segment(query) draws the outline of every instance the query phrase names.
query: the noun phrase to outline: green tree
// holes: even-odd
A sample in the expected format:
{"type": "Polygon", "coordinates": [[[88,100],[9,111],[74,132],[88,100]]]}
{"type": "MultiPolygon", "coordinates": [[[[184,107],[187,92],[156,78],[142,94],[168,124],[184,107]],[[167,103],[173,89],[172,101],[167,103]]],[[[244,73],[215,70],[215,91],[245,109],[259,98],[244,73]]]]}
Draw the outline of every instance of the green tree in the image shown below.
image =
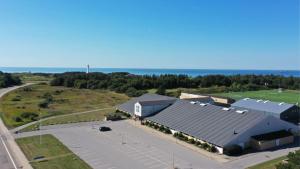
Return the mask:
{"type": "Polygon", "coordinates": [[[163,95],[167,94],[166,93],[166,90],[164,86],[162,85],[160,86],[159,87],[156,92],[156,94],[163,95]]]}

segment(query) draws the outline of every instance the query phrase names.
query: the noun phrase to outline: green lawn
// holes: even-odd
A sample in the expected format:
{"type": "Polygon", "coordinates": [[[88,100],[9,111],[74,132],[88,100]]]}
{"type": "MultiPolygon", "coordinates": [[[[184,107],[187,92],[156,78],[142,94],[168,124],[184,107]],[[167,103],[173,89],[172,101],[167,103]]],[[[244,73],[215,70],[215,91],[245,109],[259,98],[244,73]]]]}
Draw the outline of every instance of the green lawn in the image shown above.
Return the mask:
{"type": "Polygon", "coordinates": [[[295,104],[295,103],[300,102],[300,91],[290,90],[285,90],[280,93],[279,94],[278,90],[261,90],[259,91],[254,91],[238,92],[220,93],[216,93],[215,95],[229,97],[237,100],[241,99],[246,98],[260,99],[273,101],[278,102],[283,102],[295,104]]]}
{"type": "Polygon", "coordinates": [[[16,141],[26,156],[30,163],[34,169],[87,169],[91,169],[91,167],[78,157],[74,154],[57,139],[54,136],[50,135],[42,135],[42,139],[40,143],[40,137],[38,136],[28,137],[24,138],[16,139],[16,141]],[[45,158],[44,160],[40,161],[35,161],[33,158],[38,156],[44,156],[45,158]]]}
{"type": "MultiPolygon", "coordinates": [[[[105,115],[107,114],[115,111],[115,109],[106,109],[108,110],[104,110],[92,112],[81,114],[75,115],[77,114],[71,114],[67,116],[60,116],[47,120],[41,122],[41,124],[42,126],[60,124],[73,123],[82,122],[99,121],[103,120],[105,115]]],[[[33,131],[38,129],[39,127],[39,123],[33,125],[31,125],[19,131],[22,132],[33,131]]]]}
{"type": "Polygon", "coordinates": [[[276,167],[275,166],[284,160],[288,158],[285,156],[281,157],[265,162],[248,168],[249,169],[276,169],[276,167]]]}
{"type": "Polygon", "coordinates": [[[2,118],[6,125],[10,128],[16,127],[30,122],[33,120],[29,118],[22,118],[22,121],[17,122],[16,117],[20,117],[22,113],[27,112],[39,114],[43,117],[45,117],[63,114],[67,114],[102,108],[108,108],[124,102],[129,99],[126,95],[113,92],[106,90],[99,90],[77,89],[50,86],[46,84],[38,84],[26,88],[30,90],[24,90],[24,88],[19,89],[15,91],[9,93],[0,99],[0,114],[2,118]],[[42,97],[46,94],[44,93],[50,93],[53,97],[53,102],[46,108],[39,108],[39,104],[46,99],[42,97]]]}

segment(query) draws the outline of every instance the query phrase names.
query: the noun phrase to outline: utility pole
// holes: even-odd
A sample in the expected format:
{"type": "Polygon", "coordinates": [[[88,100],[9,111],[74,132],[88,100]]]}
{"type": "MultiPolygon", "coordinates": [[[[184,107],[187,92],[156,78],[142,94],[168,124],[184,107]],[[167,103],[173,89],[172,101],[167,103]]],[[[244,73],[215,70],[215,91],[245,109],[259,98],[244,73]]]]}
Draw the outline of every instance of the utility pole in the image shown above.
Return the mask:
{"type": "Polygon", "coordinates": [[[172,169],[175,169],[175,165],[174,162],[175,164],[174,159],[174,151],[172,154],[172,169]]]}
{"type": "Polygon", "coordinates": [[[41,126],[41,111],[39,114],[39,125],[40,139],[40,144],[42,144],[42,139],[41,126]]]}

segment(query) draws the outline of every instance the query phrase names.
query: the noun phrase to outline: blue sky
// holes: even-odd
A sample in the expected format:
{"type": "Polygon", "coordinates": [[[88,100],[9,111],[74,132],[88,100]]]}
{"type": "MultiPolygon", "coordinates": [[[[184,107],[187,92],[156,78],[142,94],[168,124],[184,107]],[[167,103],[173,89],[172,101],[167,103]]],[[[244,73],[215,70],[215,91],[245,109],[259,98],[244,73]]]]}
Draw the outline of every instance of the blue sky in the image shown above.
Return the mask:
{"type": "Polygon", "coordinates": [[[43,67],[82,67],[89,63],[93,67],[147,68],[188,68],[239,69],[300,69],[299,28],[299,0],[293,0],[18,0],[0,0],[0,66],[43,67]]]}

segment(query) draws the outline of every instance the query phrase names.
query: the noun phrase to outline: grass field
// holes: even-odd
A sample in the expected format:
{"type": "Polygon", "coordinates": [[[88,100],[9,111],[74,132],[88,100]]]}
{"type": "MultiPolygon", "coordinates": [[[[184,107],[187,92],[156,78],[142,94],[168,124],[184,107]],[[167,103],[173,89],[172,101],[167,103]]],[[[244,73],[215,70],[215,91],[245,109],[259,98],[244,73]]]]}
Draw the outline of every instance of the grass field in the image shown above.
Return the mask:
{"type": "Polygon", "coordinates": [[[33,121],[31,118],[22,118],[21,121],[16,119],[16,117],[20,117],[24,112],[28,112],[38,114],[40,114],[42,118],[57,115],[63,114],[67,114],[103,108],[109,108],[126,101],[129,99],[126,95],[113,92],[105,90],[98,90],[76,89],[61,87],[56,87],[50,86],[46,84],[38,84],[26,88],[26,90],[23,88],[17,90],[9,93],[0,99],[0,103],[1,101],[0,108],[1,116],[6,125],[10,128],[16,127],[33,121]],[[49,94],[53,97],[53,101],[49,104],[47,108],[40,108],[39,104],[45,100],[44,96],[47,92],[49,94]]]}
{"type": "MultiPolygon", "coordinates": [[[[72,114],[65,116],[60,116],[52,118],[48,120],[42,121],[41,124],[43,126],[60,124],[73,123],[82,122],[99,121],[103,120],[105,115],[114,111],[116,109],[106,109],[108,110],[104,110],[92,112],[81,114],[72,114]]],[[[22,132],[33,131],[39,129],[39,123],[37,123],[29,126],[19,131],[22,132]]]]}
{"type": "Polygon", "coordinates": [[[284,160],[288,158],[285,156],[281,157],[265,162],[248,168],[249,169],[276,169],[276,165],[280,163],[284,160]]]}
{"type": "Polygon", "coordinates": [[[260,99],[273,101],[278,102],[283,102],[295,104],[295,103],[300,102],[300,91],[290,90],[285,90],[280,93],[279,94],[278,90],[261,90],[259,91],[254,91],[238,92],[220,93],[216,93],[215,95],[229,97],[237,100],[241,99],[246,98],[260,99]]]}
{"type": "Polygon", "coordinates": [[[91,167],[78,157],[74,154],[57,139],[54,136],[50,135],[43,135],[41,145],[40,142],[40,137],[38,136],[29,137],[17,139],[16,141],[26,156],[30,163],[34,169],[87,169],[91,169],[91,167]],[[44,159],[41,161],[35,161],[34,158],[38,156],[44,156],[44,159]]]}
{"type": "Polygon", "coordinates": [[[48,82],[52,80],[53,78],[53,76],[52,75],[46,76],[39,75],[35,74],[27,73],[13,73],[14,76],[18,76],[22,81],[23,83],[36,82],[48,82]]]}

